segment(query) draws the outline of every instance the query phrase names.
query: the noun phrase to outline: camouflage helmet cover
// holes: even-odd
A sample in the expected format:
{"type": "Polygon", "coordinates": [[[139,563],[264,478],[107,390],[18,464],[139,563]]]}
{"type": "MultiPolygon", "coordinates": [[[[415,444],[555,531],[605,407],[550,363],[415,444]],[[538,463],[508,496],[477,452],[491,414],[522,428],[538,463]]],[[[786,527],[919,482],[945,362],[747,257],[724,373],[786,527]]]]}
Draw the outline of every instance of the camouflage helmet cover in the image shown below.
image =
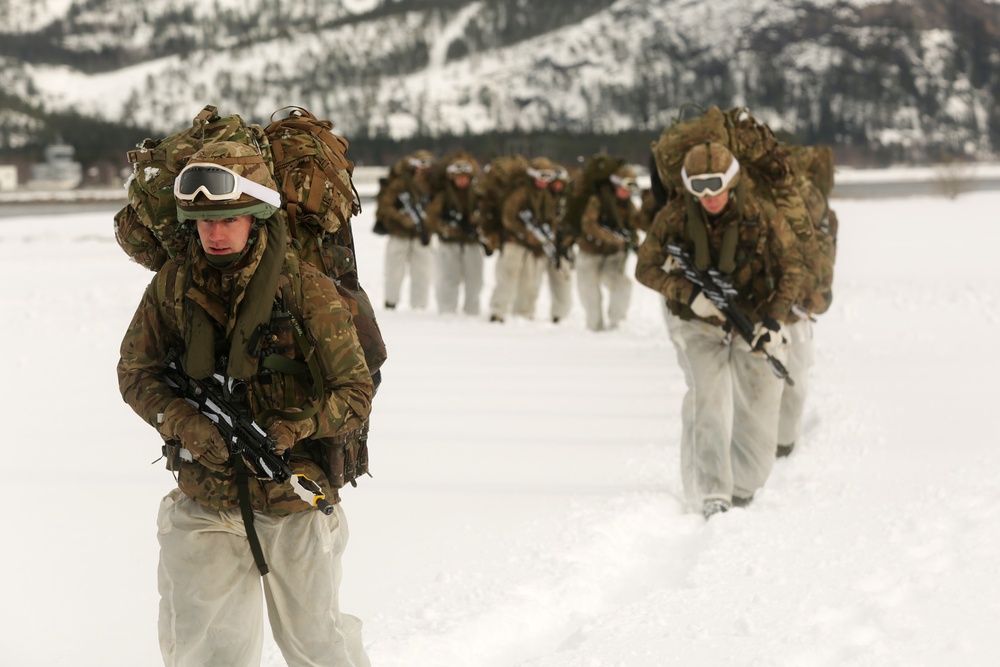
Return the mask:
{"type": "MultiPolygon", "coordinates": [[[[198,164],[213,165],[223,167],[248,180],[265,187],[277,193],[277,187],[268,167],[257,148],[249,144],[227,141],[209,143],[191,156],[186,166],[198,164]]],[[[212,201],[202,196],[196,197],[194,201],[176,201],[178,220],[208,220],[249,214],[262,220],[271,217],[278,208],[246,193],[241,193],[237,199],[230,201],[212,201]]]]}
{"type": "Polygon", "coordinates": [[[739,165],[735,157],[726,146],[719,143],[707,141],[696,145],[689,150],[685,156],[682,170],[683,176],[689,178],[706,174],[726,174],[732,167],[736,170],[727,183],[727,189],[734,187],[739,179],[739,165]]]}

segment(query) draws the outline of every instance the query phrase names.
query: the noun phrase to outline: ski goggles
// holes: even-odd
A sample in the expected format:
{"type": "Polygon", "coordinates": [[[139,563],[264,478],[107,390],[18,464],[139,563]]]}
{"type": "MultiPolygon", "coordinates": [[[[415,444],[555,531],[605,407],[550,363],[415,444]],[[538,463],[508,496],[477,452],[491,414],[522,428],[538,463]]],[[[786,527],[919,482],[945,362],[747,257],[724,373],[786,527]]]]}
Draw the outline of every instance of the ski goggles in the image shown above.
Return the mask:
{"type": "Polygon", "coordinates": [[[718,196],[728,188],[739,171],[739,164],[735,157],[725,173],[715,173],[701,174],[694,177],[689,177],[684,167],[682,167],[681,176],[685,187],[689,192],[697,197],[718,196]]]}
{"type": "Polygon", "coordinates": [[[635,194],[639,192],[639,186],[636,180],[631,178],[624,178],[612,175],[610,178],[611,183],[617,187],[625,189],[631,194],[635,194]]]}
{"type": "Polygon", "coordinates": [[[526,173],[533,179],[547,183],[550,183],[557,178],[557,171],[553,169],[542,169],[540,170],[532,168],[527,168],[526,173]]]}
{"type": "Polygon", "coordinates": [[[432,159],[426,158],[416,158],[412,157],[408,159],[408,164],[414,168],[420,170],[429,168],[432,164],[432,159]]]}
{"type": "Polygon", "coordinates": [[[281,197],[277,191],[247,179],[227,168],[212,164],[195,163],[187,165],[174,180],[174,196],[178,201],[192,202],[200,195],[213,202],[226,202],[238,200],[242,194],[246,194],[277,208],[281,207],[281,197]]]}
{"type": "Polygon", "coordinates": [[[471,163],[462,161],[453,163],[447,166],[446,173],[450,175],[471,175],[473,172],[473,167],[471,163]]]}

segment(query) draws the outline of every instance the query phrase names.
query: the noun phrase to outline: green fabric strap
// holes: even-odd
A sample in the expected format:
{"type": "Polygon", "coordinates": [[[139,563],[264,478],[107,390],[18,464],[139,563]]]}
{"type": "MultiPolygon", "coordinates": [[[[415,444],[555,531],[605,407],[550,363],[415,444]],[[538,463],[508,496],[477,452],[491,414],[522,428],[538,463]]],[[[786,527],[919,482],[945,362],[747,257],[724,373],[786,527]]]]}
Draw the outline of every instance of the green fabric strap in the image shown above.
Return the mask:
{"type": "Polygon", "coordinates": [[[256,351],[248,349],[258,327],[269,322],[273,300],[278,286],[278,279],[283,266],[287,242],[286,229],[279,216],[273,215],[266,221],[267,243],[259,263],[250,280],[239,311],[233,332],[228,367],[228,375],[239,380],[249,380],[257,371],[256,351]]]}
{"type": "Polygon", "coordinates": [[[241,455],[237,455],[232,458],[237,474],[237,483],[239,504],[249,545],[256,565],[262,577],[266,575],[269,571],[254,524],[254,518],[249,496],[249,481],[250,475],[246,465],[241,455]]]}
{"type": "Polygon", "coordinates": [[[707,227],[704,217],[704,212],[697,198],[689,194],[686,198],[687,218],[687,233],[694,246],[696,268],[700,271],[706,271],[712,266],[712,262],[707,227]]]}

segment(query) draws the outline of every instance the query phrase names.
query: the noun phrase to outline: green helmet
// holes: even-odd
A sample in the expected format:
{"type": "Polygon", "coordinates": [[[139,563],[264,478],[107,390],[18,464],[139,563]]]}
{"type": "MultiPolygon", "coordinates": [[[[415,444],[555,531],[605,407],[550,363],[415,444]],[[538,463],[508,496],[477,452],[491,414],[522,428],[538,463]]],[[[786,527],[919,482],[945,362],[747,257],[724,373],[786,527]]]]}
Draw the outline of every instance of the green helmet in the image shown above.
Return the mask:
{"type": "Polygon", "coordinates": [[[281,205],[281,198],[269,169],[256,147],[243,143],[223,141],[208,144],[194,154],[175,179],[174,188],[178,220],[209,220],[249,214],[263,220],[271,217],[281,205]]]}

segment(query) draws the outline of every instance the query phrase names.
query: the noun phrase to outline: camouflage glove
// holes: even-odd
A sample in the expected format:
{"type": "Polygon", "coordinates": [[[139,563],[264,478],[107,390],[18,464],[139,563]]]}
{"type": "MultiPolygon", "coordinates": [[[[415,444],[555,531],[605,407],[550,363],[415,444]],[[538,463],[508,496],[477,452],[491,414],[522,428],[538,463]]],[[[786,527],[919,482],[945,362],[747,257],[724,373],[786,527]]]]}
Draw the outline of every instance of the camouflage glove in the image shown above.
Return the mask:
{"type": "Polygon", "coordinates": [[[690,309],[700,318],[708,319],[713,317],[723,321],[726,319],[724,315],[704,293],[701,288],[697,288],[695,291],[689,304],[690,309]]]}
{"type": "Polygon", "coordinates": [[[207,468],[219,472],[225,471],[229,455],[228,449],[220,433],[213,423],[193,406],[182,399],[176,399],[169,404],[163,414],[159,429],[162,435],[171,440],[179,441],[184,448],[190,452],[194,459],[207,468]]]}
{"type": "Polygon", "coordinates": [[[769,317],[755,325],[752,339],[750,345],[753,352],[765,352],[774,357],[788,341],[788,334],[784,324],[769,317]]]}
{"type": "Polygon", "coordinates": [[[316,431],[316,424],[313,418],[296,421],[288,421],[281,419],[276,420],[268,429],[268,435],[275,440],[275,453],[280,455],[290,449],[299,441],[308,437],[316,431]]]}

